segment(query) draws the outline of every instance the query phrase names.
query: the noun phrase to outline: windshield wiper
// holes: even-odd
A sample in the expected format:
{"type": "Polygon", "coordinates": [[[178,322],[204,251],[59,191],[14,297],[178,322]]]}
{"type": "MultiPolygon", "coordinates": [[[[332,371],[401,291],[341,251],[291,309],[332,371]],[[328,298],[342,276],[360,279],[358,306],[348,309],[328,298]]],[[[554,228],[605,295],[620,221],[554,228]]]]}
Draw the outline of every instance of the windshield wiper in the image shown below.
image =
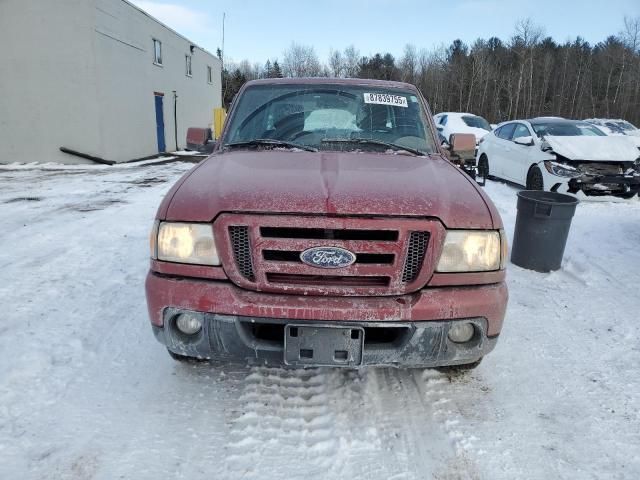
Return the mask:
{"type": "Polygon", "coordinates": [[[378,145],[387,147],[392,149],[405,151],[419,156],[424,156],[425,153],[417,149],[412,148],[404,146],[389,142],[374,139],[358,138],[337,138],[333,139],[321,139],[322,143],[344,143],[363,144],[378,145]]]}
{"type": "Polygon", "coordinates": [[[260,139],[255,139],[244,141],[235,142],[224,144],[222,148],[235,147],[252,146],[263,145],[279,147],[292,148],[297,148],[303,150],[314,152],[319,151],[313,147],[300,144],[283,140],[274,139],[258,138],[260,139]]]}

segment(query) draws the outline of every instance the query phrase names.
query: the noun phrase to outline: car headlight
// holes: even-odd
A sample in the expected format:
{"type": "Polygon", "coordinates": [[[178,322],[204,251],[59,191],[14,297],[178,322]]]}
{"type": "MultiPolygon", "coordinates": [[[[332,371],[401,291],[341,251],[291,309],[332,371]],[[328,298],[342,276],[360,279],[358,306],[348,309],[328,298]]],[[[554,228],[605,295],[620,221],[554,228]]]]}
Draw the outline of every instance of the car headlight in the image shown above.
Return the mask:
{"type": "Polygon", "coordinates": [[[221,265],[214,240],[212,226],[208,224],[167,222],[155,222],[151,235],[151,256],[155,259],[171,262],[207,265],[221,265]]]}
{"type": "Polygon", "coordinates": [[[506,238],[498,231],[454,230],[449,230],[446,235],[444,245],[436,271],[441,272],[475,272],[499,270],[504,267],[504,259],[506,255],[506,238]]]}
{"type": "Polygon", "coordinates": [[[546,170],[550,173],[557,176],[566,177],[577,177],[583,174],[575,168],[571,166],[552,161],[544,161],[544,165],[546,170]]]}

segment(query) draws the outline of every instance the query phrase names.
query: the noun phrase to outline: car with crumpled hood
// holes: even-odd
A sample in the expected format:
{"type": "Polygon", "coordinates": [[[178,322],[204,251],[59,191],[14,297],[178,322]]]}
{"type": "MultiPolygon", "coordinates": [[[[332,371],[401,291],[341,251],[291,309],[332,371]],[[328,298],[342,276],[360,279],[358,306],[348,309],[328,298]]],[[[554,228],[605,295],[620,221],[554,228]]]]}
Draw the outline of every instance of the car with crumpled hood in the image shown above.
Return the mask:
{"type": "Polygon", "coordinates": [[[245,83],[234,101],[221,136],[212,155],[183,176],[168,192],[158,210],[151,235],[151,263],[146,282],[147,305],[154,334],[176,360],[211,359],[293,367],[355,367],[370,366],[474,368],[496,345],[504,319],[508,294],[505,282],[506,240],[500,215],[489,198],[476,183],[446,159],[437,141],[436,132],[426,101],[415,87],[404,83],[355,79],[268,79],[245,83]]]}
{"type": "Polygon", "coordinates": [[[640,191],[640,150],[629,136],[608,136],[595,126],[587,122],[549,117],[542,117],[537,119],[511,121],[503,123],[480,142],[477,157],[478,169],[487,175],[506,180],[524,186],[528,189],[572,194],[583,197],[594,197],[611,196],[630,199],[640,191]]]}

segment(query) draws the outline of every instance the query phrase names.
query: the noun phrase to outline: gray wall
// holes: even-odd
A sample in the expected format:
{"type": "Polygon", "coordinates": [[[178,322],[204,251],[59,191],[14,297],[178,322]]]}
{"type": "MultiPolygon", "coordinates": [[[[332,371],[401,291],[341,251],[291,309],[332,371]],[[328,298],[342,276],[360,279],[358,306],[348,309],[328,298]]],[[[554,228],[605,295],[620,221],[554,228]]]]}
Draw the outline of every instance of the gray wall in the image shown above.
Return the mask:
{"type": "Polygon", "coordinates": [[[44,1],[33,0],[0,0],[0,162],[78,162],[57,150],[60,145],[71,145],[80,150],[98,153],[101,135],[98,126],[99,107],[96,96],[94,56],[92,51],[93,25],[86,20],[93,17],[94,5],[85,0],[44,1]]]}
{"type": "Polygon", "coordinates": [[[185,69],[185,55],[190,53],[190,42],[123,0],[0,0],[0,86],[5,94],[0,96],[0,163],[28,161],[78,163],[86,161],[60,152],[58,148],[63,146],[111,160],[124,161],[157,153],[157,146],[154,92],[164,92],[164,119],[167,150],[175,150],[173,89],[178,93],[178,147],[184,148],[186,129],[190,126],[208,127],[212,121],[212,109],[221,105],[220,60],[196,46],[192,55],[192,77],[187,77],[185,69]],[[162,42],[163,67],[153,64],[153,37],[162,42]],[[213,67],[213,84],[207,82],[207,65],[213,67]]]}

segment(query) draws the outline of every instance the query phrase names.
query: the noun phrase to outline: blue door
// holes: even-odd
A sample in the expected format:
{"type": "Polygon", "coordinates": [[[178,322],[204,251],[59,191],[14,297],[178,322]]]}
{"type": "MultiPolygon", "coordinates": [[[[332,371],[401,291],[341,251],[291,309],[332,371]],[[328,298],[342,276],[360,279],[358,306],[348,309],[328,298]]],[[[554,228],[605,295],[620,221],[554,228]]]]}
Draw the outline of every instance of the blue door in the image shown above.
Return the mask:
{"type": "Polygon", "coordinates": [[[163,95],[154,94],[155,104],[156,124],[157,134],[157,138],[158,152],[165,152],[166,150],[165,136],[164,125],[163,102],[163,95]]]}

